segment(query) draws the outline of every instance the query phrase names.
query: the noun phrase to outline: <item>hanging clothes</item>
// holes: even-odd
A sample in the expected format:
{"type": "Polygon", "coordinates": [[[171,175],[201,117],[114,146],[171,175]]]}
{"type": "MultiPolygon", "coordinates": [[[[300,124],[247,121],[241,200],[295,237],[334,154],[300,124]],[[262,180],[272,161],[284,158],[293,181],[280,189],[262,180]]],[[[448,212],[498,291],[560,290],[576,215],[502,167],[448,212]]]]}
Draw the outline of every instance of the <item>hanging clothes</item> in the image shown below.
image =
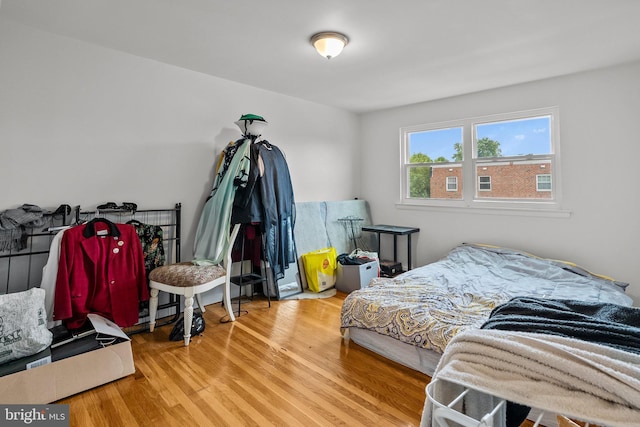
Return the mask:
{"type": "Polygon", "coordinates": [[[43,268],[43,272],[41,280],[40,288],[45,290],[45,308],[48,323],[47,326],[50,329],[61,324],[61,321],[53,321],[54,303],[55,291],[60,254],[62,237],[67,229],[62,229],[54,236],[51,242],[47,262],[43,268]]]}
{"type": "Polygon", "coordinates": [[[62,320],[68,329],[76,329],[84,324],[89,313],[95,313],[113,321],[121,327],[134,326],[138,321],[138,312],[139,302],[149,300],[149,295],[141,243],[133,226],[125,224],[115,224],[103,218],[97,218],[85,224],[67,229],[62,237],[55,290],[54,311],[54,320],[62,320]]]}
{"type": "Polygon", "coordinates": [[[232,213],[232,223],[253,224],[260,223],[261,230],[265,238],[265,258],[271,267],[276,280],[284,277],[284,272],[296,259],[293,231],[295,223],[295,204],[292,184],[287,163],[281,150],[276,146],[265,140],[261,140],[252,144],[251,155],[251,167],[248,177],[249,186],[237,190],[232,213]]]}
{"type": "Polygon", "coordinates": [[[0,251],[16,250],[19,251],[26,248],[28,235],[24,232],[26,227],[40,227],[45,224],[43,218],[44,210],[38,206],[30,204],[24,204],[20,207],[15,209],[10,209],[0,212],[0,251]]]}
{"type": "Polygon", "coordinates": [[[295,221],[295,205],[293,188],[286,159],[280,149],[267,141],[259,141],[258,145],[260,156],[264,164],[264,173],[260,181],[260,188],[264,213],[263,226],[265,237],[265,249],[267,260],[271,267],[276,280],[284,277],[284,270],[288,268],[290,263],[296,262],[294,237],[293,232],[295,221]]]}
{"type": "Polygon", "coordinates": [[[230,224],[260,224],[265,243],[265,261],[269,263],[276,280],[284,278],[284,271],[296,258],[293,230],[295,222],[295,204],[288,166],[282,152],[275,146],[261,139],[262,131],[267,124],[263,117],[252,114],[245,114],[236,123],[243,133],[243,138],[225,149],[223,160],[219,165],[215,185],[211,195],[207,201],[199,222],[194,245],[195,264],[219,263],[229,243],[230,224]]]}
{"type": "Polygon", "coordinates": [[[247,177],[247,182],[245,186],[237,188],[232,209],[232,217],[231,222],[234,224],[255,224],[263,222],[263,207],[260,189],[260,179],[264,172],[264,164],[261,157],[258,144],[252,143],[250,146],[250,165],[247,177]]]}
{"type": "Polygon", "coordinates": [[[254,269],[260,269],[263,258],[262,253],[263,246],[262,243],[262,235],[261,224],[243,224],[234,243],[234,246],[231,254],[232,258],[232,262],[237,262],[247,260],[249,260],[254,269]]]}
{"type": "Polygon", "coordinates": [[[250,150],[251,144],[249,139],[243,138],[228,145],[223,152],[223,160],[219,165],[213,190],[206,201],[197,227],[194,245],[194,264],[217,264],[221,262],[229,244],[229,233],[231,222],[232,205],[235,197],[236,189],[241,186],[246,186],[250,169],[250,150]]]}
{"type": "Polygon", "coordinates": [[[146,224],[136,220],[131,220],[126,223],[133,226],[140,240],[142,246],[146,277],[148,277],[150,272],[157,267],[164,265],[165,261],[165,253],[163,243],[163,231],[161,226],[157,225],[146,224]]]}

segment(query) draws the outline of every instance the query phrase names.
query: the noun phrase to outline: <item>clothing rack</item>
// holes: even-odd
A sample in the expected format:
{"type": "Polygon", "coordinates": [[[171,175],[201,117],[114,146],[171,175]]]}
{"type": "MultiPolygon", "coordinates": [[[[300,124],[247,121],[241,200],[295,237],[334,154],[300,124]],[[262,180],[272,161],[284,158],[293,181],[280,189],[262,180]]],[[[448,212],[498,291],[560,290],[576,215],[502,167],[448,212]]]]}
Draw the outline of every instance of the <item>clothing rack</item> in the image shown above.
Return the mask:
{"type": "MultiPolygon", "coordinates": [[[[0,251],[0,294],[19,292],[41,286],[43,267],[47,264],[51,243],[57,232],[64,228],[92,220],[97,217],[104,218],[116,223],[125,223],[131,220],[136,220],[142,223],[161,227],[163,234],[163,244],[165,256],[165,264],[181,262],[181,203],[176,203],[173,208],[163,209],[138,209],[134,203],[123,204],[123,207],[106,209],[84,210],[77,206],[52,213],[47,212],[43,214],[44,225],[20,230],[25,247],[0,251]]],[[[167,295],[168,300],[160,302],[158,313],[164,320],[157,325],[175,322],[180,314],[180,305],[179,296],[167,295]]],[[[148,307],[141,307],[138,324],[130,328],[124,328],[128,335],[148,330],[148,307]]]]}
{"type": "MultiPolygon", "coordinates": [[[[176,203],[173,209],[137,209],[137,205],[130,203],[123,203],[124,208],[111,208],[82,211],[78,208],[76,216],[80,223],[97,218],[104,218],[115,223],[126,223],[132,220],[136,220],[142,223],[161,227],[163,234],[163,243],[165,254],[165,265],[181,262],[181,203],[176,203]]],[[[167,294],[166,299],[158,305],[158,313],[163,320],[156,323],[156,328],[177,321],[180,315],[180,297],[173,294],[167,294]]],[[[140,306],[139,321],[134,327],[124,328],[125,332],[130,335],[148,330],[149,315],[148,302],[140,306]]]]}
{"type": "Polygon", "coordinates": [[[344,227],[346,233],[352,241],[354,247],[353,250],[362,249],[369,250],[369,248],[363,246],[358,244],[358,241],[361,240],[362,230],[364,219],[354,216],[349,216],[342,218],[338,218],[338,220],[344,227]]]}
{"type": "MultiPolygon", "coordinates": [[[[233,261],[239,262],[240,268],[239,274],[230,277],[230,283],[239,287],[240,291],[237,300],[238,305],[237,310],[237,316],[240,317],[242,312],[241,308],[242,294],[242,289],[245,288],[245,296],[253,301],[253,296],[255,291],[254,286],[260,285],[264,293],[268,299],[268,306],[271,307],[271,290],[269,286],[269,280],[268,276],[272,274],[269,270],[266,263],[265,244],[264,234],[260,232],[260,257],[258,269],[261,273],[256,274],[256,267],[253,259],[245,257],[246,231],[247,224],[242,224],[235,242],[230,242],[236,249],[239,245],[239,258],[232,257],[233,261]],[[247,260],[251,265],[250,271],[244,272],[245,264],[247,260]],[[246,287],[250,287],[251,291],[250,295],[246,292],[246,287]]],[[[275,287],[276,295],[276,299],[280,297],[277,286],[275,287]]],[[[232,310],[232,306],[228,309],[232,310]]]]}
{"type": "Polygon", "coordinates": [[[73,211],[70,206],[69,209],[62,209],[62,212],[44,212],[43,217],[43,225],[35,227],[30,227],[11,232],[11,239],[18,235],[22,237],[26,247],[21,249],[10,246],[8,250],[0,251],[0,294],[5,294],[27,290],[34,287],[38,287],[42,278],[42,269],[46,263],[52,239],[60,229],[71,225],[74,221],[73,211]]]}
{"type": "Polygon", "coordinates": [[[181,203],[176,203],[174,208],[166,209],[137,209],[133,210],[123,209],[98,209],[91,211],[82,211],[79,206],[76,209],[76,215],[79,223],[91,220],[98,217],[105,218],[116,223],[125,223],[131,220],[137,220],[143,223],[162,227],[163,231],[163,240],[167,262],[175,263],[181,261],[181,231],[180,227],[181,223],[181,203]]]}

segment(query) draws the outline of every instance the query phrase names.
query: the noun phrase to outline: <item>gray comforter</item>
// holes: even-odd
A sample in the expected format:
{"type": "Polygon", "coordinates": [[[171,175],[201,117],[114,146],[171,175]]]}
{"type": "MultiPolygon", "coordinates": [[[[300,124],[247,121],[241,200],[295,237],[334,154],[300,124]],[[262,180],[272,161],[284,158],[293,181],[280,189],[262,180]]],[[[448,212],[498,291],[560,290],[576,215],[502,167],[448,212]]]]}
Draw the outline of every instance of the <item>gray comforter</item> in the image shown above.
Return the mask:
{"type": "Polygon", "coordinates": [[[402,279],[412,278],[437,283],[441,286],[480,295],[488,293],[497,294],[504,293],[512,297],[519,296],[559,299],[573,299],[592,302],[605,302],[628,306],[632,305],[632,298],[622,292],[627,284],[594,274],[570,262],[540,258],[527,253],[511,249],[484,245],[464,244],[454,248],[443,260],[403,273],[402,279]]]}

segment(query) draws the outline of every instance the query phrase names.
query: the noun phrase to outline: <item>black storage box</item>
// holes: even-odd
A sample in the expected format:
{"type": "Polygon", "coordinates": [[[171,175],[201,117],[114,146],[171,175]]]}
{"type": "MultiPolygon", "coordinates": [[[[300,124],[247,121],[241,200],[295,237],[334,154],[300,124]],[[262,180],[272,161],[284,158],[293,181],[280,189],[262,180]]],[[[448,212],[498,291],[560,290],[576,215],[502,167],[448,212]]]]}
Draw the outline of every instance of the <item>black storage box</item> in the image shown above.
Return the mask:
{"type": "Polygon", "coordinates": [[[380,267],[382,276],[387,277],[393,277],[401,273],[402,273],[402,264],[394,261],[382,260],[380,262],[380,267]]]}

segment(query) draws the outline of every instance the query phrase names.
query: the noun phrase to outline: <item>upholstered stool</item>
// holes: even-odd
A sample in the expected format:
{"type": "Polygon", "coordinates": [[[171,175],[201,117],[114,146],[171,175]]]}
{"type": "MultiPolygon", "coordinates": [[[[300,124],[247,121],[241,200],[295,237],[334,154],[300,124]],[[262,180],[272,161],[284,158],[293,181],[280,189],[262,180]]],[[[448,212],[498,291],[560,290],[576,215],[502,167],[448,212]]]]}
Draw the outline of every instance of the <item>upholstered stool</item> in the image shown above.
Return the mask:
{"type": "Polygon", "coordinates": [[[190,262],[185,262],[167,265],[156,268],[149,273],[150,287],[149,316],[150,316],[149,329],[153,333],[156,321],[159,291],[185,296],[184,316],[184,344],[188,347],[190,340],[193,315],[193,303],[194,295],[198,300],[198,304],[202,312],[206,311],[200,299],[200,294],[216,287],[224,285],[223,292],[224,305],[231,321],[235,321],[235,317],[231,309],[230,295],[231,253],[232,247],[238,232],[240,225],[235,225],[230,238],[229,248],[225,254],[224,265],[196,265],[190,262]]]}

